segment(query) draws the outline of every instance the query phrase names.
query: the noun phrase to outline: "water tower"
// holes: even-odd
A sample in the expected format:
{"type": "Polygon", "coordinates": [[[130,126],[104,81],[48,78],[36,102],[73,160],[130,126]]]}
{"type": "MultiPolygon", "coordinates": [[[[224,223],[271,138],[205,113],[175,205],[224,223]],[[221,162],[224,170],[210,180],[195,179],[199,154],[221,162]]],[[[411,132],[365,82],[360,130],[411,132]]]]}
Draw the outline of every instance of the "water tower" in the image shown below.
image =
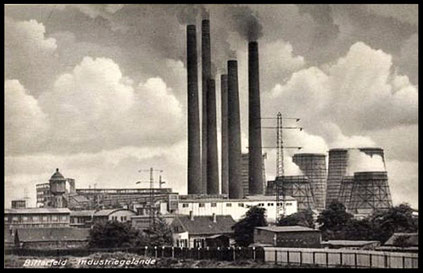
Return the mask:
{"type": "Polygon", "coordinates": [[[58,167],[55,172],[52,176],[49,181],[50,186],[50,190],[52,197],[52,201],[51,206],[55,208],[61,208],[65,207],[65,204],[64,195],[66,192],[66,178],[60,173],[58,167]]]}

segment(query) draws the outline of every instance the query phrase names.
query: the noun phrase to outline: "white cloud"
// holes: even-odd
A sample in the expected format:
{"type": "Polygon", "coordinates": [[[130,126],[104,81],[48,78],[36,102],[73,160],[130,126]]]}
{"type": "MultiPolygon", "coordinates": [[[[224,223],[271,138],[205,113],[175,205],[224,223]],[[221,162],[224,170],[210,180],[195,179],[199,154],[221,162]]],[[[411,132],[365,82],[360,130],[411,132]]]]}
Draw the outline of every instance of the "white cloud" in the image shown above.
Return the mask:
{"type": "Polygon", "coordinates": [[[390,188],[390,190],[394,205],[398,205],[405,202],[410,204],[414,208],[418,208],[419,191],[418,162],[403,161],[395,160],[386,160],[386,166],[388,173],[388,181],[390,188]]]}
{"type": "Polygon", "coordinates": [[[11,153],[18,153],[30,151],[35,149],[39,143],[41,143],[47,135],[46,134],[48,127],[45,114],[40,107],[36,99],[28,93],[18,80],[6,80],[5,83],[5,138],[6,144],[5,146],[6,154],[11,153]]]}
{"type": "Polygon", "coordinates": [[[57,56],[56,55],[57,44],[55,38],[46,37],[46,30],[44,25],[36,20],[20,21],[15,21],[7,16],[5,19],[5,66],[6,78],[17,78],[28,88],[35,94],[38,94],[48,87],[52,77],[54,77],[55,73],[54,67],[57,56]]]}

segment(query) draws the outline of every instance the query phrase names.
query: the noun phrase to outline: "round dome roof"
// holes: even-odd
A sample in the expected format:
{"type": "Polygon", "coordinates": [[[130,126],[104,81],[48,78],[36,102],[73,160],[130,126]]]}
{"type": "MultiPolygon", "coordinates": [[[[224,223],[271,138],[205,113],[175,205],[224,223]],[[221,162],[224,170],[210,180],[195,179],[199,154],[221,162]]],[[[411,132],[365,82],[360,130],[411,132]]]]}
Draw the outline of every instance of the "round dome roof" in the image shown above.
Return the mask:
{"type": "Polygon", "coordinates": [[[63,175],[60,173],[58,168],[57,168],[55,173],[52,175],[51,179],[65,179],[63,175]]]}

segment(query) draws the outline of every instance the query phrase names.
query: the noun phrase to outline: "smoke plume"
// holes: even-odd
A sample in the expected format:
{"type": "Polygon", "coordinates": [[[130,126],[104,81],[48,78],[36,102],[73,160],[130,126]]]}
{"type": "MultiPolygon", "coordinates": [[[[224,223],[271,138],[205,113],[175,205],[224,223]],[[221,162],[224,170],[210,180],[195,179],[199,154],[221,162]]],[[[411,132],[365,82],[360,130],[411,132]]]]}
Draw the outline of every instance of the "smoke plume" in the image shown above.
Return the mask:
{"type": "Polygon", "coordinates": [[[179,5],[175,7],[176,11],[176,16],[178,20],[179,23],[183,25],[188,24],[195,24],[198,16],[199,14],[201,17],[201,19],[209,19],[209,13],[207,9],[202,5],[179,5]]]}
{"type": "Polygon", "coordinates": [[[254,41],[259,39],[263,35],[262,30],[263,28],[259,21],[257,14],[252,10],[248,7],[233,7],[227,10],[227,16],[233,19],[233,24],[234,30],[238,32],[242,37],[248,41],[254,41]]]}
{"type": "Polygon", "coordinates": [[[355,172],[386,171],[384,163],[382,157],[379,155],[375,155],[371,156],[357,149],[353,149],[348,151],[348,158],[347,175],[353,176],[355,172]]]}

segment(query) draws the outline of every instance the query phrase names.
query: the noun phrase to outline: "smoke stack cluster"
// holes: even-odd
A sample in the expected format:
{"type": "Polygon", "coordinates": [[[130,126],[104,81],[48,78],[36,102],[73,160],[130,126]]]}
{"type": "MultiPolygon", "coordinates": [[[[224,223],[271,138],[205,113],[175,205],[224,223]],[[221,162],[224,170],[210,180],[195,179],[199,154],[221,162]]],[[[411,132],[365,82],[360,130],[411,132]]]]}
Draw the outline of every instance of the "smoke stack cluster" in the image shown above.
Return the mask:
{"type": "Polygon", "coordinates": [[[188,194],[199,194],[202,192],[201,173],[200,134],[199,108],[198,91],[197,53],[196,25],[187,25],[187,73],[188,105],[188,194]]]}
{"type": "MultiPolygon", "coordinates": [[[[202,90],[202,100],[201,137],[200,133],[200,114],[198,98],[198,88],[196,38],[196,30],[194,25],[188,25],[187,30],[187,59],[188,83],[188,194],[219,194],[219,182],[216,115],[216,88],[212,73],[210,26],[210,20],[204,19],[201,26],[202,90]]],[[[241,171],[241,127],[238,76],[238,64],[236,60],[228,60],[227,65],[227,75],[221,75],[222,152],[221,150],[222,161],[221,192],[233,199],[244,198],[241,171]]],[[[261,142],[261,130],[258,44],[255,40],[248,44],[249,50],[249,140],[250,147],[249,166],[249,180],[248,187],[251,195],[264,194],[263,172],[262,168],[263,162],[261,142]]],[[[255,33],[259,33],[256,28],[250,28],[255,33]]],[[[258,34],[252,36],[258,38],[258,34]]]]}
{"type": "Polygon", "coordinates": [[[255,40],[248,43],[248,71],[249,111],[249,192],[251,195],[264,194],[262,169],[261,167],[263,163],[261,142],[261,118],[259,76],[259,63],[258,44],[255,40]]]}

